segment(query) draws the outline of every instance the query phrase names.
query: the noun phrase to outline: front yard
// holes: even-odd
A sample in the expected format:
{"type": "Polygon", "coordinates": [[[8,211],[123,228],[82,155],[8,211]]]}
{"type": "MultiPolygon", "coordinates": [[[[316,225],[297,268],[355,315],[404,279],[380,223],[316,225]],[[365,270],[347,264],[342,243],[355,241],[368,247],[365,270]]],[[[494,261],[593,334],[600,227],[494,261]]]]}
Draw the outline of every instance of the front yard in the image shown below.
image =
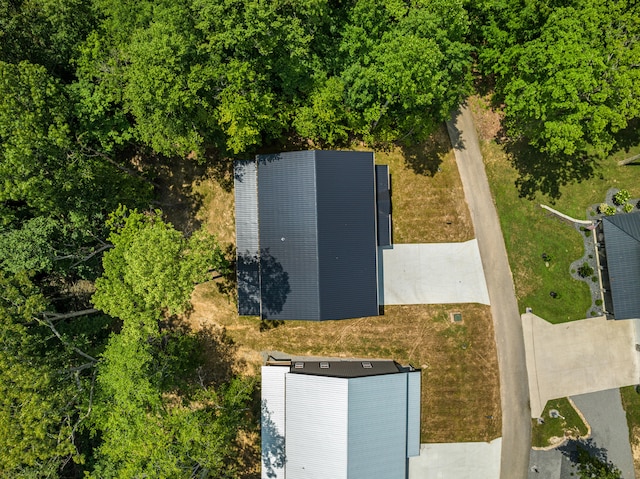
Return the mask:
{"type": "MultiPolygon", "coordinates": [[[[488,441],[500,436],[501,418],[498,370],[492,319],[489,307],[475,304],[461,305],[437,305],[385,306],[384,316],[325,322],[288,321],[282,323],[260,322],[257,318],[238,317],[232,288],[223,293],[214,282],[198,286],[192,298],[194,309],[186,319],[195,328],[207,325],[224,327],[239,347],[238,367],[248,374],[258,374],[264,351],[281,351],[287,354],[377,358],[390,358],[422,369],[422,442],[488,441]],[[451,320],[453,312],[462,314],[462,322],[451,320]]],[[[426,144],[410,148],[376,152],[376,162],[389,165],[392,179],[394,243],[467,241],[475,236],[446,130],[441,127],[426,144]]],[[[205,226],[223,242],[231,245],[234,241],[233,210],[233,192],[224,188],[225,182],[210,178],[193,185],[202,197],[203,207],[198,216],[205,226]]]]}
{"type": "Polygon", "coordinates": [[[489,127],[496,123],[496,115],[482,98],[473,98],[472,109],[478,128],[487,173],[499,216],[508,253],[520,310],[531,307],[534,313],[553,323],[557,323],[590,317],[593,303],[592,296],[588,283],[571,278],[571,263],[584,256],[584,233],[539,207],[544,204],[576,219],[586,220],[593,218],[586,213],[588,208],[603,201],[610,188],[627,188],[633,198],[640,197],[640,169],[635,165],[619,166],[617,162],[640,152],[640,144],[616,153],[606,160],[597,164],[592,178],[587,181],[578,182],[560,187],[560,198],[553,198],[539,193],[533,200],[521,197],[515,183],[518,177],[518,173],[501,145],[496,140],[497,129],[489,127]]]}

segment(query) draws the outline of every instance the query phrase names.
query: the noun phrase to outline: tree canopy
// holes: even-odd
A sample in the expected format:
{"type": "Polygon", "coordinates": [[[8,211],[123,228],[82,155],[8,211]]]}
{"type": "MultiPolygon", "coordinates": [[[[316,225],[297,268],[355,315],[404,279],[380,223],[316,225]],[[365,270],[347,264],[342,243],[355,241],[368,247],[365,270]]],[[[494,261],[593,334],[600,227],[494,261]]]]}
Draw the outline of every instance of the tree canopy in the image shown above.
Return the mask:
{"type": "Polygon", "coordinates": [[[590,171],[589,162],[606,157],[616,145],[617,134],[640,116],[640,36],[640,6],[632,1],[591,0],[586,2],[563,1],[559,2],[537,1],[499,2],[484,4],[480,8],[485,16],[479,58],[485,72],[495,74],[497,96],[504,104],[506,130],[512,140],[526,142],[538,152],[540,168],[533,164],[525,175],[544,177],[545,163],[550,175],[567,176],[567,180],[590,171]]]}

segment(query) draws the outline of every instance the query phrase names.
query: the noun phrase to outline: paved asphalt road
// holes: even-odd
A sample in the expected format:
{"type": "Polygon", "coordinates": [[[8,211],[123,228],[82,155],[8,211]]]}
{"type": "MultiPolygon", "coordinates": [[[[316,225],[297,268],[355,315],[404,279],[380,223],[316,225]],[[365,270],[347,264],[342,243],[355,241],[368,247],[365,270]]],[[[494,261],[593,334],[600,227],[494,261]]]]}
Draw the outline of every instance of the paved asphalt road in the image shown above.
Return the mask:
{"type": "Polygon", "coordinates": [[[501,479],[517,479],[526,478],[528,474],[531,426],[528,383],[522,325],[504,242],[495,206],[490,192],[474,124],[468,106],[463,106],[447,124],[463,186],[474,226],[486,279],[494,324],[498,357],[501,390],[502,424],[501,479]]]}

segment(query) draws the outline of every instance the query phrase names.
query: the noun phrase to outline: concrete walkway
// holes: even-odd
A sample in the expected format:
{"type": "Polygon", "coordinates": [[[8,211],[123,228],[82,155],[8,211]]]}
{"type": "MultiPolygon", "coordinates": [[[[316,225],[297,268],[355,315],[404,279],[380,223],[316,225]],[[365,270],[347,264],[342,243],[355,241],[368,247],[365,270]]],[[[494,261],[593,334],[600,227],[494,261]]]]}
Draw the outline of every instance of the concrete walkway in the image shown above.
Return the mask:
{"type": "Polygon", "coordinates": [[[478,246],[475,239],[467,242],[455,243],[412,244],[395,244],[392,249],[381,249],[382,257],[381,265],[380,298],[382,305],[417,304],[474,303],[490,304],[478,246]]]}
{"type": "Polygon", "coordinates": [[[522,319],[531,404],[531,417],[540,417],[548,400],[637,384],[639,377],[638,355],[635,349],[634,321],[621,321],[607,320],[603,317],[587,319],[554,325],[531,313],[524,313],[522,319]]]}
{"type": "Polygon", "coordinates": [[[421,444],[420,456],[409,459],[409,479],[497,479],[500,475],[500,460],[502,441],[500,437],[488,443],[478,442],[467,443],[421,444]]]}
{"type": "Polygon", "coordinates": [[[502,444],[500,478],[505,479],[521,479],[527,477],[529,460],[531,426],[526,361],[521,322],[512,278],[500,225],[489,187],[473,120],[467,106],[461,108],[447,124],[465,194],[469,207],[477,238],[488,289],[495,331],[500,377],[502,413],[502,444]]]}

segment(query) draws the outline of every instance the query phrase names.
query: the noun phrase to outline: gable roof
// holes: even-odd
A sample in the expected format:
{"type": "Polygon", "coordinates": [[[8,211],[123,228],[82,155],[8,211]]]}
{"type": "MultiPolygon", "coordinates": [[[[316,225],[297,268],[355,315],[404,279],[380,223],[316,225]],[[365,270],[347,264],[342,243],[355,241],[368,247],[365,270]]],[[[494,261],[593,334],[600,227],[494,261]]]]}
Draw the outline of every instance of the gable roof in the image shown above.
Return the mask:
{"type": "MultiPolygon", "coordinates": [[[[392,361],[370,361],[383,368],[388,367],[388,372],[376,375],[368,374],[340,377],[296,371],[295,360],[291,366],[263,366],[262,371],[262,477],[285,479],[324,477],[338,479],[406,479],[408,470],[408,458],[420,455],[420,422],[421,372],[410,367],[401,367],[392,361]]],[[[354,370],[362,370],[360,360],[328,360],[331,365],[354,366],[354,370]]],[[[303,361],[305,366],[317,361],[303,361]]]]}
{"type": "Polygon", "coordinates": [[[625,319],[640,318],[640,252],[640,213],[630,213],[603,217],[602,222],[605,244],[606,258],[613,308],[613,316],[617,319],[625,319]]]}
{"type": "Polygon", "coordinates": [[[378,315],[376,197],[373,153],[349,151],[302,151],[257,156],[255,160],[235,162],[236,236],[238,259],[238,284],[239,314],[244,315],[259,315],[268,319],[296,319],[321,320],[378,315]]]}

